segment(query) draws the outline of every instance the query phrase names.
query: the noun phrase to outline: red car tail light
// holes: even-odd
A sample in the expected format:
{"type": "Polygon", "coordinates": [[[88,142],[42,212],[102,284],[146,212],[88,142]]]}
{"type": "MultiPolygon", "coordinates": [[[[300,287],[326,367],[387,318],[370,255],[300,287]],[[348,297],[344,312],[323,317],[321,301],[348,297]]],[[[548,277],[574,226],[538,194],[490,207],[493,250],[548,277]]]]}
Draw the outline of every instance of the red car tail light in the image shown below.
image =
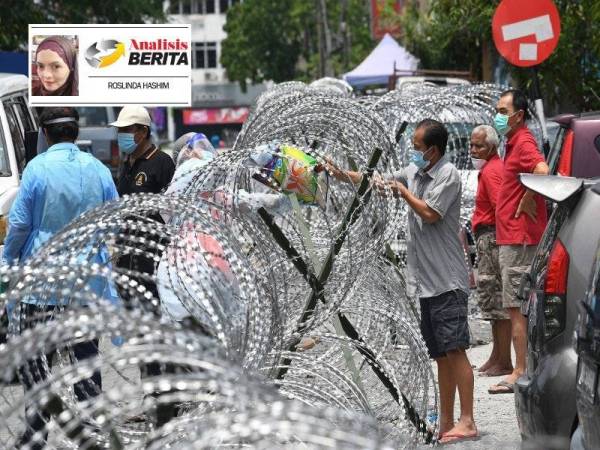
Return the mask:
{"type": "Polygon", "coordinates": [[[546,295],[566,295],[569,264],[569,255],[566,249],[560,240],[561,239],[556,239],[549,257],[544,291],[546,295]]]}
{"type": "Polygon", "coordinates": [[[566,299],[568,274],[570,258],[566,249],[560,239],[556,239],[548,259],[546,277],[544,288],[544,319],[545,324],[544,335],[547,341],[564,331],[566,322],[566,299]]]}
{"type": "Polygon", "coordinates": [[[558,174],[564,176],[571,176],[572,172],[572,160],[573,148],[574,134],[573,130],[569,129],[566,133],[563,143],[557,171],[558,174]]]}

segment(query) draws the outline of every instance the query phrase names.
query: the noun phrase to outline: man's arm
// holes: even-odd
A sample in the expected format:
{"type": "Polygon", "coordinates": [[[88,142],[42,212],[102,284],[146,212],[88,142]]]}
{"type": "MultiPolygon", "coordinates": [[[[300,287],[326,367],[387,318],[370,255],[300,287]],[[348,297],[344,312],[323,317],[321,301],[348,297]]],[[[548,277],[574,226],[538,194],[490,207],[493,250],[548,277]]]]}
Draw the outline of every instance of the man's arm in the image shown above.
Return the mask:
{"type": "Polygon", "coordinates": [[[362,173],[354,171],[342,170],[336,166],[329,160],[327,160],[325,165],[327,170],[330,175],[340,181],[356,184],[360,183],[362,177],[362,173]]]}
{"type": "MultiPolygon", "coordinates": [[[[537,222],[537,205],[535,199],[535,194],[532,190],[527,189],[522,197],[517,209],[515,216],[515,218],[519,218],[522,213],[529,215],[533,222],[537,222]]],[[[548,165],[544,162],[539,162],[535,167],[532,173],[538,175],[549,175],[549,169],[548,165]]]]}
{"type": "Polygon", "coordinates": [[[431,224],[435,223],[443,217],[428,205],[424,200],[420,199],[410,192],[408,188],[399,182],[392,182],[391,186],[393,191],[398,192],[399,194],[407,203],[426,223],[431,224]]]}

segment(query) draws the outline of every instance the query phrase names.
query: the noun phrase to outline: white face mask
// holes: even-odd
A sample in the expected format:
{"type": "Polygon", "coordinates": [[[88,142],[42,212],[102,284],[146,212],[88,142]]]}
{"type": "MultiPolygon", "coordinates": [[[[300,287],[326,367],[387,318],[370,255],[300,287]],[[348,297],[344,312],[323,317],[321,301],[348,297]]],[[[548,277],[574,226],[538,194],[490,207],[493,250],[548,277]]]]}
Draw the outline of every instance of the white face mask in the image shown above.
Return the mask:
{"type": "Polygon", "coordinates": [[[476,170],[482,170],[482,169],[488,161],[484,159],[475,158],[471,157],[471,161],[473,166],[476,170]]]}

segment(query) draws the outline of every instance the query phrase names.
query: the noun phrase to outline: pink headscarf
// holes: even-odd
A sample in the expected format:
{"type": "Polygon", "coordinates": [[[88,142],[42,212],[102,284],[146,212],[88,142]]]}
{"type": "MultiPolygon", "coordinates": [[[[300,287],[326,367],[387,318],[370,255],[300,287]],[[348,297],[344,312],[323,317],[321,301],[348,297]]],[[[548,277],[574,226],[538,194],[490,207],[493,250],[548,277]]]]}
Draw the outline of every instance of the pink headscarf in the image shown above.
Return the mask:
{"type": "Polygon", "coordinates": [[[69,77],[63,86],[52,92],[46,90],[40,79],[40,85],[38,86],[39,92],[34,92],[33,95],[54,96],[74,96],[78,95],[78,75],[77,54],[75,49],[70,41],[62,36],[50,36],[43,40],[37,48],[36,53],[36,62],[38,53],[43,50],[50,50],[58,54],[68,67],[70,71],[69,77]]]}

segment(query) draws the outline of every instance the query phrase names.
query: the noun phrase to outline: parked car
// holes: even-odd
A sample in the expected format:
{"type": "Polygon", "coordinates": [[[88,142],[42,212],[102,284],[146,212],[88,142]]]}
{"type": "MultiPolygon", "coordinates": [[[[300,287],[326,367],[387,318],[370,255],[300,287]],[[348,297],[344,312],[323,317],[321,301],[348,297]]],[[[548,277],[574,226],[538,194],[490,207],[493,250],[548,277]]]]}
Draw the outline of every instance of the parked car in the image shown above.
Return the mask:
{"type": "Polygon", "coordinates": [[[533,441],[534,448],[568,448],[570,439],[577,426],[577,414],[575,400],[575,386],[577,359],[573,339],[578,312],[578,301],[584,296],[588,283],[588,278],[600,239],[600,192],[597,188],[600,178],[595,180],[557,176],[538,176],[523,173],[520,180],[527,188],[540,194],[556,204],[529,271],[523,278],[520,289],[520,296],[524,300],[522,311],[528,321],[527,336],[528,341],[527,372],[515,382],[515,399],[518,423],[523,440],[533,441]]]}
{"type": "Polygon", "coordinates": [[[402,91],[409,89],[422,89],[423,85],[430,86],[443,86],[466,85],[471,85],[470,81],[460,78],[437,76],[404,76],[398,78],[396,82],[396,90],[402,91]]]}
{"type": "MultiPolygon", "coordinates": [[[[589,450],[600,448],[600,394],[599,390],[600,358],[600,247],[598,247],[587,293],[585,297],[580,304],[580,314],[577,329],[577,349],[578,359],[576,391],[577,414],[580,427],[580,435],[578,441],[572,442],[571,449],[583,448],[589,450]]],[[[591,188],[600,195],[600,183],[591,188]]]]}
{"type": "Polygon", "coordinates": [[[37,133],[38,126],[36,113],[28,106],[28,79],[24,75],[8,74],[0,74],[0,100],[1,104],[0,111],[0,244],[3,244],[6,233],[6,219],[19,188],[20,178],[27,161],[26,148],[26,136],[37,133]]]}
{"type": "Polygon", "coordinates": [[[600,176],[600,111],[576,115],[572,114],[565,114],[551,118],[550,121],[556,123],[560,126],[559,130],[547,159],[551,174],[587,178],[600,176]]]}

